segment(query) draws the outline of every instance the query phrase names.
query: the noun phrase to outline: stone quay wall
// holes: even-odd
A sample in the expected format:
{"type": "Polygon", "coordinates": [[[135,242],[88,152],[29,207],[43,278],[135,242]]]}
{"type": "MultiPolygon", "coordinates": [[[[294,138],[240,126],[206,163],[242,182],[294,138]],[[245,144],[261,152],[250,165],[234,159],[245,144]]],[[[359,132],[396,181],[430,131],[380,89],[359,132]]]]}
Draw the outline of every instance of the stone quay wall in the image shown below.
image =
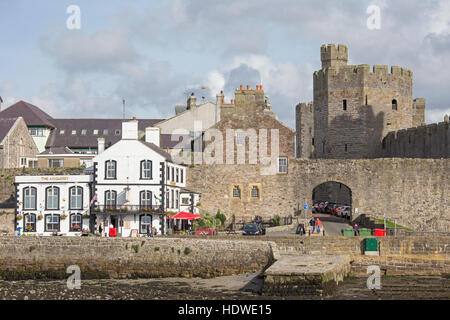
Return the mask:
{"type": "Polygon", "coordinates": [[[0,278],[9,280],[20,279],[42,279],[51,278],[64,279],[68,277],[66,270],[69,265],[76,265],[80,267],[82,279],[93,278],[142,278],[165,277],[211,277],[261,271],[265,267],[272,262],[272,253],[270,243],[261,241],[232,241],[228,240],[212,241],[201,239],[176,239],[172,238],[134,239],[83,237],[0,237],[0,278]]]}
{"type": "Polygon", "coordinates": [[[364,237],[304,237],[292,238],[262,237],[258,240],[231,239],[161,238],[115,238],[79,237],[0,237],[0,278],[9,280],[20,279],[67,279],[66,268],[73,264],[80,267],[82,279],[97,278],[139,278],[162,277],[212,277],[261,271],[286,254],[297,254],[349,255],[353,257],[355,267],[361,268],[372,262],[366,259],[380,259],[384,266],[391,261],[398,261],[398,267],[403,264],[408,267],[395,269],[397,271],[417,270],[424,266],[428,266],[425,270],[436,268],[436,272],[445,273],[448,269],[450,258],[450,237],[406,237],[379,238],[381,257],[367,257],[359,258],[363,251],[364,237]]]}

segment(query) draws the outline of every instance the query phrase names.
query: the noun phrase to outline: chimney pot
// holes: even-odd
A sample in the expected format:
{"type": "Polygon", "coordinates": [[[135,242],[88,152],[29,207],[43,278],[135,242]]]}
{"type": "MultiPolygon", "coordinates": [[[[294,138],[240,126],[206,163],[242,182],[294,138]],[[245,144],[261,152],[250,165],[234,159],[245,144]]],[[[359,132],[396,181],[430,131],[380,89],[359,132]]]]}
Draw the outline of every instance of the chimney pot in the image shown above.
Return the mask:
{"type": "Polygon", "coordinates": [[[263,91],[262,88],[264,86],[260,85],[260,91],[263,91]]]}
{"type": "Polygon", "coordinates": [[[133,120],[136,120],[136,117],[133,117],[133,120]]]}
{"type": "Polygon", "coordinates": [[[243,85],[240,85],[240,90],[243,90],[243,85]]]}
{"type": "Polygon", "coordinates": [[[247,85],[247,90],[250,90],[250,85],[247,85]]]}

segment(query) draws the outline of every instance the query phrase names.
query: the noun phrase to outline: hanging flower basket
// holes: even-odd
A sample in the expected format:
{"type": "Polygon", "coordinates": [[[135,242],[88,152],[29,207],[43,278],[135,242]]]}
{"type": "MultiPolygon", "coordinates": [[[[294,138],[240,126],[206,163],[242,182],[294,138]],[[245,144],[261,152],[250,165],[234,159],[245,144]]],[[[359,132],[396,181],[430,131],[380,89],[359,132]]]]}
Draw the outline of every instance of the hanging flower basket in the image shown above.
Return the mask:
{"type": "Polygon", "coordinates": [[[22,218],[22,215],[19,215],[15,218],[18,220],[22,220],[23,216],[22,218]]]}
{"type": "Polygon", "coordinates": [[[42,214],[41,216],[40,214],[37,218],[38,220],[42,220],[43,218],[42,214]]]}
{"type": "Polygon", "coordinates": [[[90,218],[90,215],[88,214],[83,214],[82,218],[83,217],[85,219],[90,218]]]}
{"type": "Polygon", "coordinates": [[[65,220],[67,217],[67,215],[63,214],[61,215],[60,216],[61,220],[65,220]]]}

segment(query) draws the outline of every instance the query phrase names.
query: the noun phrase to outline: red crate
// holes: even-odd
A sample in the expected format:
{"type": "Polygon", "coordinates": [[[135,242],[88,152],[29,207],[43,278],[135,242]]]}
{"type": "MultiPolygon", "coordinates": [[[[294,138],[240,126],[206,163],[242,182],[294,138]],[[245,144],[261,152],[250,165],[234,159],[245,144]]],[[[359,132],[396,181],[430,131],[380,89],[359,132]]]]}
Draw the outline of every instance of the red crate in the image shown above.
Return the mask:
{"type": "Polygon", "coordinates": [[[377,236],[383,236],[383,238],[386,234],[386,230],[384,229],[374,229],[374,235],[377,236]]]}
{"type": "Polygon", "coordinates": [[[116,237],[117,233],[117,232],[116,228],[109,228],[109,236],[112,237],[116,237]]]}

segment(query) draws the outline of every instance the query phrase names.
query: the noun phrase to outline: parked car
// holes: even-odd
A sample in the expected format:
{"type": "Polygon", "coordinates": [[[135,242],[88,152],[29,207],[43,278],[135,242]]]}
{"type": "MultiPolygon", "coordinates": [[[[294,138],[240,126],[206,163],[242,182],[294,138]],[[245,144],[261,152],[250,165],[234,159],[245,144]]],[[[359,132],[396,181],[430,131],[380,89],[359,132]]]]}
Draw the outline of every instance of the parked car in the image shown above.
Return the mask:
{"type": "Polygon", "coordinates": [[[244,235],[261,235],[265,234],[265,229],[262,228],[261,225],[257,224],[245,224],[242,233],[244,235]]]}

